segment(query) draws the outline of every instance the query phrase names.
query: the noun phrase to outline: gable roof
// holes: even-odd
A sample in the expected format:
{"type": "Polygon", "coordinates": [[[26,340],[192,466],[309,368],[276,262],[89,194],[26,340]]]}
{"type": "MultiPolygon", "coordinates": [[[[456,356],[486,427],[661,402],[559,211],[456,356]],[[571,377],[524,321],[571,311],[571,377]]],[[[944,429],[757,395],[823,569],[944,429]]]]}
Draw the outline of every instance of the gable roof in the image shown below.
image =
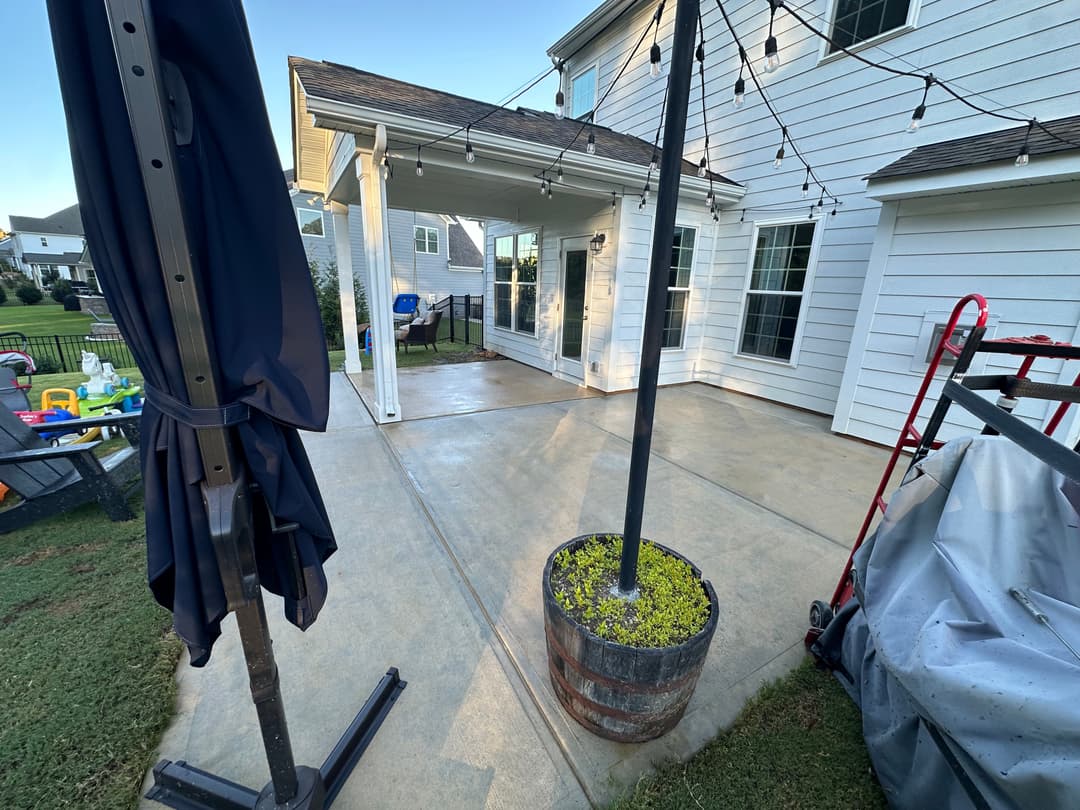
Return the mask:
{"type": "Polygon", "coordinates": [[[79,210],[79,205],[75,204],[43,218],[10,215],[11,231],[16,232],[25,232],[84,236],[84,230],[79,210]]]}
{"type": "MultiPolygon", "coordinates": [[[[471,130],[515,139],[562,150],[578,135],[583,122],[572,119],[557,119],[553,113],[520,108],[514,110],[386,77],[343,65],[290,56],[289,65],[296,73],[308,98],[316,98],[380,110],[427,120],[454,127],[464,127],[478,120],[471,130]]],[[[605,127],[594,125],[596,155],[638,166],[648,166],[654,151],[652,143],[628,134],[618,133],[605,127]]],[[[587,150],[587,129],[565,150],[585,154],[587,150]]],[[[683,175],[696,176],[697,166],[684,158],[682,168],[683,175]]],[[[739,187],[738,183],[713,172],[712,180],[739,187]]]]}
{"type": "Polygon", "coordinates": [[[644,0],[606,0],[572,28],[546,51],[549,56],[566,60],[571,58],[574,53],[616,22],[628,11],[644,0]]]}
{"type": "MultiPolygon", "coordinates": [[[[872,181],[917,174],[963,168],[1006,160],[1015,161],[1029,127],[1025,123],[1017,127],[920,146],[870,175],[867,180],[872,181]]],[[[1042,123],[1048,130],[1071,144],[1052,137],[1037,127],[1032,129],[1028,142],[1029,153],[1034,161],[1037,156],[1080,149],[1080,115],[1042,123]]]]}
{"type": "Polygon", "coordinates": [[[483,255],[464,228],[457,220],[448,223],[448,237],[449,265],[456,267],[483,268],[483,255]]]}

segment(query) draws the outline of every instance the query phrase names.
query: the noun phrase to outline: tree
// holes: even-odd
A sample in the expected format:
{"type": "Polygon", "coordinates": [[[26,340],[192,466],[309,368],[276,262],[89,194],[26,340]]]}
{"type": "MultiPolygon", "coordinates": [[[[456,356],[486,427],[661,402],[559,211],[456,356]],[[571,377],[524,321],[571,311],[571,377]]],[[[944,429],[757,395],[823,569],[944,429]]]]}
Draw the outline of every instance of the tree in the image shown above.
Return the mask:
{"type": "MultiPolygon", "coordinates": [[[[344,345],[342,328],[339,287],[336,263],[331,261],[326,268],[322,268],[317,261],[312,260],[309,265],[328,349],[335,350],[341,349],[344,345]]],[[[366,294],[358,278],[354,278],[354,298],[358,324],[367,322],[369,317],[366,294]]]]}
{"type": "Polygon", "coordinates": [[[42,292],[35,286],[29,283],[24,283],[17,288],[16,295],[24,305],[33,305],[39,303],[44,297],[42,292]]]}
{"type": "Polygon", "coordinates": [[[53,283],[50,294],[53,300],[59,303],[63,303],[66,297],[73,294],[74,290],[70,282],[66,280],[60,280],[53,283]]]}

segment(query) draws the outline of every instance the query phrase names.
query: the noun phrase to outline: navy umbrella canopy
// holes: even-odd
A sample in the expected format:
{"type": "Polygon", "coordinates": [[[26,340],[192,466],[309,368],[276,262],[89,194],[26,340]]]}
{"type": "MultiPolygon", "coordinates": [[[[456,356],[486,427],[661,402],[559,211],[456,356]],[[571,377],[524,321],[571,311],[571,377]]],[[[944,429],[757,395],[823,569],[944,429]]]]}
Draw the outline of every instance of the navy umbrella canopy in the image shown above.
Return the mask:
{"type": "MultiPolygon", "coordinates": [[[[254,507],[254,539],[259,578],[267,589],[284,597],[287,619],[302,629],[313,623],[326,597],[326,581],[321,564],[337,549],[325,508],[297,430],[324,430],[328,414],[329,372],[322,327],[307,263],[271,133],[240,0],[150,0],[176,139],[176,163],[194,271],[203,294],[203,312],[221,403],[237,403],[230,413],[247,415],[233,426],[242,467],[258,487],[269,509],[254,507]],[[278,524],[295,523],[292,533],[271,533],[271,513],[278,524]]],[[[117,322],[145,378],[148,396],[142,419],[142,466],[144,478],[149,582],[157,601],[173,611],[175,632],[187,643],[194,666],[205,665],[227,607],[202,493],[204,471],[195,429],[189,423],[184,372],[104,3],[47,0],[84,229],[97,276],[117,322]]]]}

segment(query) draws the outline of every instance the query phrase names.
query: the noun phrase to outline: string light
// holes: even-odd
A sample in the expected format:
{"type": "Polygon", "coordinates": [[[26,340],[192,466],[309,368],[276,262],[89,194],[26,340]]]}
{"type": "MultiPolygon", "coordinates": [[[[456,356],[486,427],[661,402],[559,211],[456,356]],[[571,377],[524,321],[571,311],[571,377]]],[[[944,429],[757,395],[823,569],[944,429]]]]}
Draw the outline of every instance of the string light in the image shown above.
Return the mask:
{"type": "Polygon", "coordinates": [[[705,200],[706,207],[714,210],[715,201],[715,197],[714,192],[710,189],[707,193],[705,200]]]}
{"type": "Polygon", "coordinates": [[[540,195],[543,196],[547,193],[547,188],[548,182],[546,177],[542,176],[541,179],[539,190],[540,195]]]}
{"type": "Polygon", "coordinates": [[[417,145],[416,175],[419,177],[423,177],[424,171],[423,164],[421,158],[421,146],[417,145]]]}
{"type": "Polygon", "coordinates": [[[921,102],[917,106],[913,112],[912,117],[907,127],[907,132],[914,133],[918,131],[924,117],[926,109],[926,103],[929,91],[935,80],[931,74],[924,78],[925,84],[924,91],[921,102]]]}
{"type": "Polygon", "coordinates": [[[562,183],[564,179],[564,175],[562,165],[560,160],[557,170],[557,181],[562,183]]]}
{"type": "Polygon", "coordinates": [[[615,211],[617,206],[617,194],[614,190],[612,193],[612,198],[611,205],[612,211],[615,211]]]}
{"type": "Polygon", "coordinates": [[[808,220],[813,220],[815,208],[812,204],[809,209],[808,218],[808,220]]]}
{"type": "Polygon", "coordinates": [[[823,209],[824,205],[824,188],[822,187],[820,196],[816,206],[819,211],[823,209]]]}
{"type": "Polygon", "coordinates": [[[788,137],[787,128],[782,126],[781,133],[781,143],[779,148],[777,151],[773,165],[773,169],[780,169],[783,163],[783,159],[785,155],[785,144],[788,137]]]}
{"type": "Polygon", "coordinates": [[[654,14],[653,21],[654,38],[653,43],[650,49],[650,76],[655,79],[661,77],[663,72],[662,63],[662,52],[660,46],[657,41],[657,37],[659,32],[659,24],[663,11],[664,3],[662,0],[659,4],[654,14]]]}
{"type": "Polygon", "coordinates": [[[834,196],[833,201],[833,207],[829,215],[835,217],[837,214],[838,205],[838,201],[834,196]]]}
{"type": "Polygon", "coordinates": [[[745,81],[743,77],[743,72],[746,67],[747,59],[747,54],[740,44],[739,51],[740,62],[739,73],[734,86],[733,104],[737,108],[742,107],[745,100],[745,81]]]}
{"type": "Polygon", "coordinates": [[[475,155],[470,138],[470,131],[471,127],[466,127],[466,134],[465,157],[468,163],[472,163],[475,162],[475,155]]]}
{"type": "Polygon", "coordinates": [[[652,154],[651,160],[649,166],[649,173],[657,172],[659,167],[658,160],[659,160],[657,152],[654,150],[652,154]]]}
{"type": "Polygon", "coordinates": [[[557,91],[555,97],[555,115],[557,119],[562,120],[565,114],[565,99],[563,91],[563,80],[564,62],[559,61],[556,67],[559,77],[559,82],[557,91]]]}
{"type": "Polygon", "coordinates": [[[743,209],[742,208],[739,222],[744,224],[745,220],[745,209],[743,209]]]}
{"type": "Polygon", "coordinates": [[[809,190],[810,171],[807,167],[805,179],[802,186],[801,193],[803,199],[807,198],[809,190]]]}
{"type": "Polygon", "coordinates": [[[1029,163],[1029,141],[1032,130],[1037,122],[1033,119],[1028,122],[1028,127],[1025,133],[1024,140],[1017,157],[1015,161],[1015,165],[1020,168],[1026,167],[1029,163]]]}
{"type": "Polygon", "coordinates": [[[392,175],[392,167],[388,158],[388,152],[384,152],[381,164],[382,175],[384,180],[389,180],[392,175]]]}
{"type": "Polygon", "coordinates": [[[589,155],[595,155],[596,151],[596,145],[595,134],[591,129],[588,136],[586,150],[589,155]]]}
{"type": "Polygon", "coordinates": [[[780,62],[778,54],[778,47],[776,38],[773,33],[773,26],[777,5],[777,0],[769,0],[770,4],[770,17],[768,33],[764,46],[765,56],[763,67],[765,72],[770,73],[774,72],[779,66],[780,62]]]}
{"type": "Polygon", "coordinates": [[[651,187],[649,181],[647,180],[644,186],[642,193],[642,200],[648,200],[651,192],[651,187]]]}
{"type": "Polygon", "coordinates": [[[707,161],[705,156],[703,155],[699,163],[697,171],[697,175],[700,179],[706,177],[707,171],[707,161]]]}
{"type": "Polygon", "coordinates": [[[549,181],[547,184],[547,199],[550,200],[553,198],[552,183],[549,181]]]}

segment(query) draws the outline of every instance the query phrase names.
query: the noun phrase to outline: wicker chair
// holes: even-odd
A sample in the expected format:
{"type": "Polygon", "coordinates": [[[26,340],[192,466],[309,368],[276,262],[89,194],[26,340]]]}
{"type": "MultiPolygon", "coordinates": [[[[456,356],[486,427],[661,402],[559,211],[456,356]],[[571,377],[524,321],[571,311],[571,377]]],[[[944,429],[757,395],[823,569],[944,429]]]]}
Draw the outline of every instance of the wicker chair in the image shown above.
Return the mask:
{"type": "Polygon", "coordinates": [[[436,343],[439,325],[442,317],[443,311],[429,310],[425,316],[415,319],[412,323],[397,330],[396,335],[396,342],[399,347],[404,346],[407,354],[409,345],[430,345],[434,351],[438,351],[436,343]]]}

